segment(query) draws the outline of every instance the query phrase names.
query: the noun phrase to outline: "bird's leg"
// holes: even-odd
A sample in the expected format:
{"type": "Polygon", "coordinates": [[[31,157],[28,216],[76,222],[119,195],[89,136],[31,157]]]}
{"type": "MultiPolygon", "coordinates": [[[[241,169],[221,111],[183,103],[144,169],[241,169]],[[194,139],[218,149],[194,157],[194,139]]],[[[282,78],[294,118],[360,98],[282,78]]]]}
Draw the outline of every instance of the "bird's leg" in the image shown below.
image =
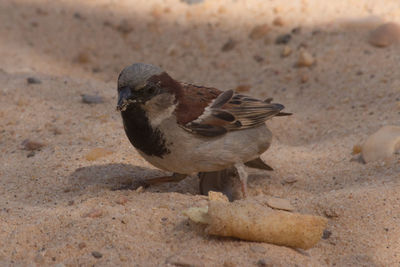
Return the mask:
{"type": "Polygon", "coordinates": [[[182,180],[188,176],[185,174],[174,173],[170,176],[163,176],[144,180],[134,181],[130,184],[128,185],[116,188],[115,190],[122,190],[127,189],[134,190],[140,187],[141,186],[145,188],[146,188],[152,185],[160,184],[170,182],[178,182],[182,180]]]}
{"type": "Polygon", "coordinates": [[[248,174],[245,169],[245,167],[243,163],[237,163],[234,165],[236,169],[239,176],[240,182],[241,182],[241,186],[242,190],[243,198],[246,198],[247,196],[247,184],[248,174]]]}

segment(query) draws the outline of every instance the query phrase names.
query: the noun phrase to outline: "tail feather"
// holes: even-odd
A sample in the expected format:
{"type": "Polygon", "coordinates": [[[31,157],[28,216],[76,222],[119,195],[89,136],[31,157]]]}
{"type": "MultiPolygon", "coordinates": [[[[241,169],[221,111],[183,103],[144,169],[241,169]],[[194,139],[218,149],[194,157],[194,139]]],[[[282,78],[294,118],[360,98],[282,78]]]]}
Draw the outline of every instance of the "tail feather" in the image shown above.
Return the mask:
{"type": "Polygon", "coordinates": [[[274,116],[288,116],[292,115],[292,113],[280,112],[274,116]]]}
{"type": "Polygon", "coordinates": [[[260,157],[259,157],[255,159],[245,163],[246,166],[252,168],[260,169],[264,170],[273,171],[273,168],[268,165],[264,162],[262,161],[260,157]]]}

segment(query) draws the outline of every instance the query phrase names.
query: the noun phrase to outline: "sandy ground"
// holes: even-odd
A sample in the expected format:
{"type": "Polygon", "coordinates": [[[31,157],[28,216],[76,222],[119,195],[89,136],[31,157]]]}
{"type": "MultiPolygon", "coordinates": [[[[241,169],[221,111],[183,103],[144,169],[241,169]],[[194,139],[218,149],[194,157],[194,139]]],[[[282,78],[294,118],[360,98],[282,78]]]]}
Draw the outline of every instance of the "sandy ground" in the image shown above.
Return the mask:
{"type": "Polygon", "coordinates": [[[190,6],[177,0],[160,1],[106,0],[93,1],[9,0],[0,3],[0,266],[78,266],[352,266],[400,266],[400,171],[399,156],[389,164],[374,163],[362,164],[353,160],[352,149],[385,124],[399,125],[400,102],[400,45],[377,49],[366,42],[369,32],[381,21],[400,21],[400,4],[399,0],[277,1],[208,1],[190,6]],[[249,194],[282,197],[290,200],[297,211],[329,217],[328,229],[332,234],[310,250],[302,251],[266,244],[206,236],[199,227],[188,221],[182,214],[183,208],[206,205],[206,199],[198,194],[198,177],[192,177],[175,184],[155,186],[143,192],[110,190],[130,180],[164,174],[143,160],[129,143],[124,133],[119,115],[115,110],[116,98],[116,80],[121,69],[134,61],[158,64],[179,80],[226,89],[244,85],[252,86],[247,93],[259,97],[272,97],[295,115],[274,119],[268,123],[275,137],[272,147],[262,157],[276,170],[271,173],[253,172],[249,180],[249,194]],[[283,46],[275,44],[275,37],[289,33],[293,36],[288,45],[293,52],[287,57],[280,56],[283,46]],[[301,49],[308,51],[316,60],[312,67],[295,67],[301,49]],[[258,39],[248,38],[254,26],[267,23],[270,29],[266,36],[258,39]],[[81,102],[81,94],[98,94],[104,98],[104,103],[89,105],[81,102]],[[113,153],[89,162],[86,156],[93,148],[104,148],[113,153]],[[39,151],[26,151],[22,143],[27,139],[45,144],[39,151]],[[236,44],[231,51],[221,51],[221,47],[231,38],[236,44]],[[27,84],[27,77],[36,77],[41,84],[27,84]],[[282,25],[272,25],[277,16],[281,18],[282,25]]]}

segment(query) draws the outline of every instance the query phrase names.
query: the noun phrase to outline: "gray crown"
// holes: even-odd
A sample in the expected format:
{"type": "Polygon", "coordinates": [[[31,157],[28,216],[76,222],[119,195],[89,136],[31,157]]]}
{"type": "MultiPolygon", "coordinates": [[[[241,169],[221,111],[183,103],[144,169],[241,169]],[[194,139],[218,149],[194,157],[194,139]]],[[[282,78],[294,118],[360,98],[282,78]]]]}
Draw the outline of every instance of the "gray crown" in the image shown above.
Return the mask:
{"type": "Polygon", "coordinates": [[[123,87],[128,86],[134,89],[138,90],[143,87],[148,79],[154,75],[160,74],[164,72],[161,68],[150,64],[139,63],[135,63],[123,69],[118,79],[118,89],[123,87]]]}

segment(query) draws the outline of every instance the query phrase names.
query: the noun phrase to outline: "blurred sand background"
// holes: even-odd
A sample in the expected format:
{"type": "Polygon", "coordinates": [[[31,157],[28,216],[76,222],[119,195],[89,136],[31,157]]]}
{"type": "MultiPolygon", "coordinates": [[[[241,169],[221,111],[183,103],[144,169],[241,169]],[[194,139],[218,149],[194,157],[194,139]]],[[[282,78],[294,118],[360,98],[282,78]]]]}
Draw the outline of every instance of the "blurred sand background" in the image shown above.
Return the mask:
{"type": "Polygon", "coordinates": [[[396,0],[357,0],[207,1],[190,5],[178,0],[100,0],[96,1],[0,0],[0,265],[5,266],[347,266],[400,266],[400,174],[399,154],[389,163],[361,163],[354,159],[353,148],[384,125],[400,125],[400,44],[378,49],[367,42],[370,32],[384,21],[400,22],[400,2],[396,0]],[[119,115],[115,110],[117,77],[122,68],[135,61],[160,65],[177,80],[224,89],[238,88],[260,98],[272,97],[295,115],[274,119],[268,123],[276,138],[262,158],[274,168],[274,172],[253,172],[249,179],[249,196],[274,196],[289,199],[297,211],[329,217],[328,235],[311,250],[301,251],[283,247],[207,236],[182,214],[182,209],[206,204],[205,198],[198,195],[198,177],[191,177],[178,183],[156,186],[141,192],[111,190],[129,181],[164,174],[141,159],[126,138],[119,115]],[[299,56],[305,51],[314,58],[313,65],[297,67],[299,56]],[[82,102],[81,94],[100,95],[104,103],[88,104],[82,102]],[[285,44],[276,44],[276,37],[290,33],[291,39],[285,44]],[[27,77],[35,77],[40,83],[27,83],[27,77]]]}

